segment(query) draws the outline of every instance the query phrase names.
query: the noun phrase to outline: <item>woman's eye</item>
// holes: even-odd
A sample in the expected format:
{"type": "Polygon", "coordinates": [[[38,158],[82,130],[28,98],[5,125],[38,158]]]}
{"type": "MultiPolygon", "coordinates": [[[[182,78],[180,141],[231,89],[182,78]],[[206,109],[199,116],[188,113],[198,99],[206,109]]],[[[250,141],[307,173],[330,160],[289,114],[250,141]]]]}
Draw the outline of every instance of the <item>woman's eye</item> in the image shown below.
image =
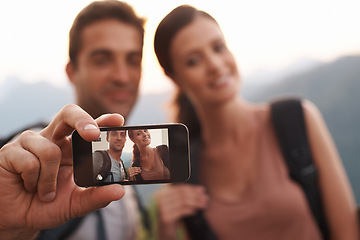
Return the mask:
{"type": "Polygon", "coordinates": [[[186,65],[192,67],[190,66],[194,66],[198,64],[199,60],[200,59],[193,57],[195,58],[191,58],[187,60],[186,65]]]}

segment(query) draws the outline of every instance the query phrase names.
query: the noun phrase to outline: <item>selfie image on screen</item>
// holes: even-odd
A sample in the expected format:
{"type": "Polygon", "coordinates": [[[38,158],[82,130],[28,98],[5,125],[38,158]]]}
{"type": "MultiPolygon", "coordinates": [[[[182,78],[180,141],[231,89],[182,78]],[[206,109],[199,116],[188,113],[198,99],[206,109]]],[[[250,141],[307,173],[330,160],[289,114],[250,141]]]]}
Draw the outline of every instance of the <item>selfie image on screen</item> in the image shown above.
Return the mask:
{"type": "Polygon", "coordinates": [[[168,129],[142,129],[120,130],[106,131],[102,132],[98,140],[92,143],[93,167],[93,177],[96,182],[107,182],[105,183],[128,181],[134,181],[163,180],[170,179],[168,129]]]}

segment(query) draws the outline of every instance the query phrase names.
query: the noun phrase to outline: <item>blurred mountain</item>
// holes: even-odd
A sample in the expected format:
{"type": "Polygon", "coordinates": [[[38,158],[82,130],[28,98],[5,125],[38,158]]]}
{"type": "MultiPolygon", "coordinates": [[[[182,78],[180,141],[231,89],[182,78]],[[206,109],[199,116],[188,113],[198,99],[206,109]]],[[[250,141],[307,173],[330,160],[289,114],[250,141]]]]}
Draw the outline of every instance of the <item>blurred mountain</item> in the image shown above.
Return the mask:
{"type": "Polygon", "coordinates": [[[13,91],[13,89],[15,89],[23,85],[23,83],[20,78],[19,78],[16,76],[11,76],[4,80],[6,81],[1,85],[0,90],[0,101],[2,101],[8,94],[9,93],[13,91]]]}
{"type": "MultiPolygon", "coordinates": [[[[243,96],[251,102],[267,101],[277,96],[296,95],[310,100],[320,109],[338,148],[340,154],[356,195],[357,202],[360,203],[360,164],[360,125],[360,93],[360,56],[346,56],[329,63],[323,63],[306,59],[292,65],[282,71],[276,72],[264,72],[248,77],[245,82],[242,92],[243,96]]],[[[0,111],[1,115],[0,138],[11,133],[16,130],[39,121],[47,121],[66,104],[74,102],[73,92],[70,86],[59,88],[45,82],[41,82],[34,84],[25,83],[13,76],[0,86],[0,111]]],[[[139,100],[126,124],[147,124],[168,122],[166,106],[172,97],[170,91],[159,94],[142,94],[139,100]]],[[[146,200],[152,190],[158,186],[138,186],[146,200]]]]}
{"type": "Polygon", "coordinates": [[[285,79],[289,76],[311,70],[326,63],[317,60],[306,58],[302,58],[293,63],[286,67],[280,70],[259,70],[245,77],[244,81],[246,82],[248,86],[255,86],[273,84],[274,82],[278,82],[285,79]]]}
{"type": "Polygon", "coordinates": [[[59,88],[44,81],[36,83],[25,83],[18,79],[13,77],[6,80],[0,88],[1,89],[0,106],[1,119],[0,130],[0,137],[11,133],[21,128],[39,121],[47,121],[53,117],[63,106],[73,101],[73,94],[70,86],[59,88]]]}

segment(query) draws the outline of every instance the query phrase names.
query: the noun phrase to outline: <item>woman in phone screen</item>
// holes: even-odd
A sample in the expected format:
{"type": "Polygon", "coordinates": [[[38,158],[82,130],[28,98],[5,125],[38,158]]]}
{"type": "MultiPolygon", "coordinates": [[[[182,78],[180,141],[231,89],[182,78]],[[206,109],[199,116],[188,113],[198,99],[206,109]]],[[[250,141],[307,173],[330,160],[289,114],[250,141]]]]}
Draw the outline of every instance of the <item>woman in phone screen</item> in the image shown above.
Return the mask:
{"type": "MultiPolygon", "coordinates": [[[[219,239],[270,239],[285,240],[322,239],[321,233],[315,222],[301,188],[289,178],[286,165],[275,137],[270,117],[270,107],[268,103],[252,104],[238,96],[241,79],[235,60],[226,43],[220,27],[213,17],[190,6],[180,6],[168,14],[160,23],[156,31],[154,45],[157,57],[166,74],[174,81],[178,91],[176,104],[177,110],[176,122],[181,122],[188,126],[190,133],[190,142],[200,139],[198,148],[191,146],[191,151],[198,151],[198,158],[191,158],[192,162],[197,161],[197,172],[191,174],[197,176],[199,185],[182,184],[167,186],[158,193],[158,202],[160,239],[175,239],[175,228],[182,218],[203,209],[203,215],[211,229],[219,239]]],[[[330,228],[330,239],[358,239],[356,208],[353,194],[336,149],[320,113],[313,104],[306,100],[302,102],[312,155],[319,174],[319,182],[326,218],[330,228]]]]}
{"type": "Polygon", "coordinates": [[[160,145],[154,148],[150,147],[151,141],[151,135],[147,129],[139,129],[135,130],[129,130],[128,133],[129,137],[134,143],[133,158],[133,162],[132,167],[138,168],[138,173],[134,176],[136,181],[149,180],[157,180],[170,179],[169,165],[169,151],[167,145],[160,145]]]}

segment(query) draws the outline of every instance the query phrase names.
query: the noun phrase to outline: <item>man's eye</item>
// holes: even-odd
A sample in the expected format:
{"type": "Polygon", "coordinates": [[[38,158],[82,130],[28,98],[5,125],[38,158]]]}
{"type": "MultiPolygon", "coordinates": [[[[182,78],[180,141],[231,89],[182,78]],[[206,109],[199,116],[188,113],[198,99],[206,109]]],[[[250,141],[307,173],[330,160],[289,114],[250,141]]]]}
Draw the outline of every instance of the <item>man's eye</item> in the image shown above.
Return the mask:
{"type": "Polygon", "coordinates": [[[220,44],[216,44],[214,47],[215,52],[220,52],[226,49],[226,45],[222,43],[218,43],[220,44]]]}
{"type": "Polygon", "coordinates": [[[128,58],[128,63],[133,66],[137,66],[135,67],[141,66],[142,56],[138,55],[133,55],[128,58]]]}
{"type": "Polygon", "coordinates": [[[106,57],[99,57],[94,59],[93,58],[93,62],[94,64],[99,66],[108,64],[110,61],[110,59],[106,57]]]}

